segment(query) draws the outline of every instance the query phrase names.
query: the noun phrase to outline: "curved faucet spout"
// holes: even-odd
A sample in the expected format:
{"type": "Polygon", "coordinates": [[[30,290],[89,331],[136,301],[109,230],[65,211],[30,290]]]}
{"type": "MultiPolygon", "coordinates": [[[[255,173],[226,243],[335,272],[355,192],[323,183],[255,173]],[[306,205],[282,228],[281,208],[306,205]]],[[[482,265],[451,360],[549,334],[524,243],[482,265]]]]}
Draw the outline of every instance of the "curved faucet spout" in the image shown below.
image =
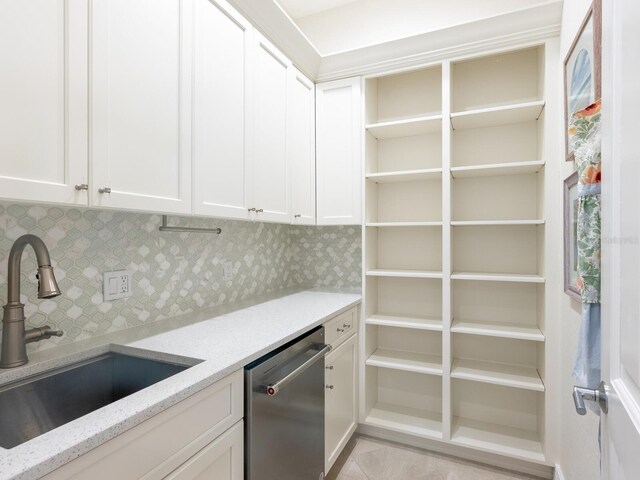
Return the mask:
{"type": "Polygon", "coordinates": [[[31,245],[35,252],[38,265],[38,298],[52,298],[61,294],[54,275],[48,250],[43,241],[35,235],[28,234],[22,236],[15,241],[9,253],[7,286],[8,290],[7,303],[4,307],[2,342],[2,349],[0,353],[0,368],[13,368],[27,363],[26,343],[61,335],[62,332],[52,330],[47,326],[39,329],[25,330],[24,305],[20,303],[20,265],[23,252],[26,245],[31,245]]]}

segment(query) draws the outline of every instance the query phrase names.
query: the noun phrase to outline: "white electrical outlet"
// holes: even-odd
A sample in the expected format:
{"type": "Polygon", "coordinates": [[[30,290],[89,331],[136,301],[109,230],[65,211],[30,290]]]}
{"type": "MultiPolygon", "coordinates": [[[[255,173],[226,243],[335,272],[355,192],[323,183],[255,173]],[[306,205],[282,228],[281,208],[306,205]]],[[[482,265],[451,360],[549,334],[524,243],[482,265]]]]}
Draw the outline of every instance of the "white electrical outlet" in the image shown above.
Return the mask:
{"type": "Polygon", "coordinates": [[[130,271],[123,270],[119,271],[103,272],[103,296],[105,301],[109,301],[127,297],[130,297],[132,293],[132,275],[130,271]]]}
{"type": "Polygon", "coordinates": [[[231,261],[225,261],[223,264],[223,280],[226,281],[230,281],[232,280],[234,275],[233,268],[233,262],[231,261]]]}

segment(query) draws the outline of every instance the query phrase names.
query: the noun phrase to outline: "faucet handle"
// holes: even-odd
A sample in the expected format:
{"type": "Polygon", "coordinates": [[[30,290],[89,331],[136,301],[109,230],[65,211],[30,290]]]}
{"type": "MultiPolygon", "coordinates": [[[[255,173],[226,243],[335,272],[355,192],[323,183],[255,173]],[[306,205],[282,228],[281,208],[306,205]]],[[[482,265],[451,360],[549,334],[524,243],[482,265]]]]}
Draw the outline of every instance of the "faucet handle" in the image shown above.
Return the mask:
{"type": "Polygon", "coordinates": [[[45,336],[52,337],[50,336],[62,337],[64,334],[65,333],[61,330],[47,330],[42,334],[45,336]]]}
{"type": "Polygon", "coordinates": [[[64,332],[60,330],[52,330],[50,326],[46,325],[45,326],[31,329],[25,332],[24,339],[26,343],[30,343],[51,338],[53,336],[60,337],[64,335],[64,332]]]}

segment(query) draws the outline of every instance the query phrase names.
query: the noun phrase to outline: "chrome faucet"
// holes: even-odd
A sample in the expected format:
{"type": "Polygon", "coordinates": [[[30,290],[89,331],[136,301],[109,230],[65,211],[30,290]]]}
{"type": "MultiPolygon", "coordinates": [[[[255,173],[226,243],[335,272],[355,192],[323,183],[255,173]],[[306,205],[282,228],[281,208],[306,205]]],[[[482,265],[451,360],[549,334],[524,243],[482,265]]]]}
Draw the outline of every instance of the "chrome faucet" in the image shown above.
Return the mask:
{"type": "Polygon", "coordinates": [[[24,305],[20,301],[20,264],[24,248],[29,244],[35,250],[38,266],[38,298],[51,298],[61,295],[51,265],[50,257],[47,248],[41,239],[34,235],[28,234],[22,236],[15,241],[10,251],[8,260],[7,303],[4,307],[2,342],[2,349],[0,353],[0,368],[12,368],[27,364],[26,344],[37,341],[63,335],[63,331],[53,331],[49,325],[25,331],[24,305]]]}

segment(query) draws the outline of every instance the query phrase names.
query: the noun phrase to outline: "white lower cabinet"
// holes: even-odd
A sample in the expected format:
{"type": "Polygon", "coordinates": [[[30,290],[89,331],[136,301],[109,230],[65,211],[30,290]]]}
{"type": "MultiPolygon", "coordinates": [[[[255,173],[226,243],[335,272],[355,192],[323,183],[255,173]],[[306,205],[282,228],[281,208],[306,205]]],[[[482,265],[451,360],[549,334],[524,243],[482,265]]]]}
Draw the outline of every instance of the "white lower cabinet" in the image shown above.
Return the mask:
{"type": "Polygon", "coordinates": [[[354,334],[338,346],[326,357],[325,364],[325,393],[325,473],[328,473],[354,432],[357,426],[357,343],[358,335],[354,334]]]}
{"type": "Polygon", "coordinates": [[[208,445],[168,476],[166,480],[242,480],[244,476],[243,467],[244,462],[243,455],[244,448],[243,441],[243,422],[239,422],[220,437],[208,445]]]}
{"type": "Polygon", "coordinates": [[[241,480],[243,476],[243,371],[240,370],[127,431],[49,474],[42,478],[49,480],[109,480],[114,478],[147,480],[212,478],[218,480],[241,480]]]}

